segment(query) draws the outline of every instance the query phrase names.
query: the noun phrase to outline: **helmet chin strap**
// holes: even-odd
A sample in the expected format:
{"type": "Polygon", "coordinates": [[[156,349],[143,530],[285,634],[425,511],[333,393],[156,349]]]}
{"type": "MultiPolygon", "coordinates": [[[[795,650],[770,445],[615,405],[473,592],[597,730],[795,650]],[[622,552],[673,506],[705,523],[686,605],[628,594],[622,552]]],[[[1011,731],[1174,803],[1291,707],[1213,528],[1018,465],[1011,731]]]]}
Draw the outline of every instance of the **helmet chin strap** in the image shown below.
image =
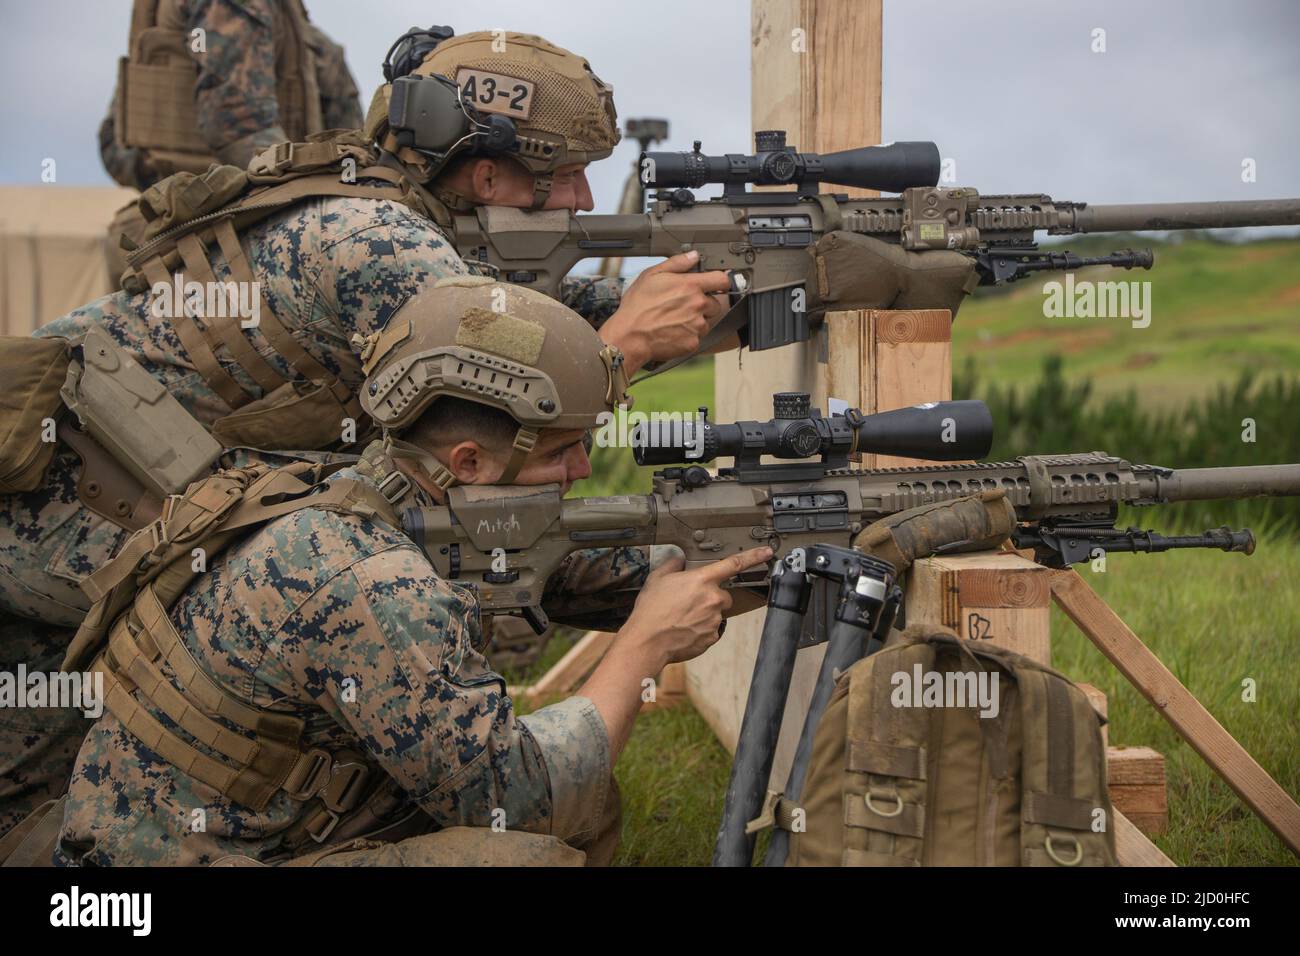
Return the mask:
{"type": "Polygon", "coordinates": [[[416,466],[432,484],[442,491],[462,483],[459,479],[430,453],[414,444],[386,435],[384,439],[384,452],[391,460],[404,459],[414,462],[416,466]]]}
{"type": "MultiPolygon", "coordinates": [[[[429,481],[441,491],[463,483],[444,465],[426,450],[412,443],[389,436],[384,437],[384,452],[391,459],[405,459],[413,462],[429,481]]],[[[501,485],[511,484],[516,479],[528,456],[533,450],[539,437],[539,431],[520,425],[515,435],[505,470],[494,483],[501,485]]]]}

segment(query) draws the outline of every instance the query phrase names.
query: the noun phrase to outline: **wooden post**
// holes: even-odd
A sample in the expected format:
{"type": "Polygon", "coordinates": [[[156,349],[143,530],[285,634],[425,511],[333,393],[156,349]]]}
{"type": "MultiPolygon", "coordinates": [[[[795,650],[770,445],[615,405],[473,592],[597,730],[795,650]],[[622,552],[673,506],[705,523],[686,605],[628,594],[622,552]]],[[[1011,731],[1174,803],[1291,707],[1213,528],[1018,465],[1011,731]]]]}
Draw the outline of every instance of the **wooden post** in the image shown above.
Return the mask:
{"type": "MultiPolygon", "coordinates": [[[[786,129],[787,143],[801,150],[825,153],[880,142],[882,0],[751,0],[751,49],[752,129],[786,129]]],[[[770,350],[719,355],[715,361],[715,418],[720,421],[771,418],[773,391],[807,391],[814,406],[826,411],[829,338],[827,323],[822,323],[808,343],[770,350]]],[[[728,749],[734,750],[764,618],[762,610],[730,619],[724,639],[686,666],[689,698],[728,749]]],[[[787,717],[797,710],[801,718],[823,653],[819,648],[799,653],[787,717]]],[[[784,784],[800,722],[787,719],[772,777],[784,784]]],[[[877,193],[837,186],[823,190],[868,197],[877,193]]]]}
{"type": "Polygon", "coordinates": [[[1149,747],[1109,747],[1107,751],[1107,772],[1109,796],[1116,811],[1122,811],[1133,824],[1148,835],[1165,833],[1168,825],[1167,789],[1164,756],[1149,747]]]}
{"type": "MultiPolygon", "coordinates": [[[[840,400],[868,415],[927,401],[951,400],[951,313],[945,310],[859,310],[827,314],[825,321],[828,339],[827,397],[840,400]]],[[[902,467],[921,463],[916,460],[864,453],[858,456],[861,468],[902,467]]]]}

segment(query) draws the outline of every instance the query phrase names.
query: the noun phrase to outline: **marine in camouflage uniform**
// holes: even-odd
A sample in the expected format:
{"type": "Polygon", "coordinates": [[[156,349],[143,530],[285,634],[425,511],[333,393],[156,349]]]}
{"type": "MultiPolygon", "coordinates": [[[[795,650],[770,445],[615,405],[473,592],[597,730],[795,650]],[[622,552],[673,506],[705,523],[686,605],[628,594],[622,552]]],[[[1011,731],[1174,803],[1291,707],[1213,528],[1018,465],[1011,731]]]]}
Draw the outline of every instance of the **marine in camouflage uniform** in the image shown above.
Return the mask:
{"type": "MultiPolygon", "coordinates": [[[[351,354],[350,337],[382,329],[394,310],[417,291],[444,277],[464,274],[468,269],[438,225],[396,202],[358,198],[320,198],[303,201],[248,228],[240,236],[252,272],[272,313],[312,357],[354,391],[360,384],[360,368],[351,354]]],[[[78,584],[116,552],[130,533],[85,508],[76,496],[82,463],[71,450],[60,447],[39,490],[0,497],[0,633],[21,631],[26,621],[37,622],[24,639],[0,643],[0,669],[14,672],[20,662],[30,670],[57,670],[70,635],[89,605],[78,584]]],[[[150,294],[119,292],[91,303],[39,329],[35,335],[76,338],[93,326],[101,327],[206,428],[233,411],[200,374],[169,321],[152,315],[150,294]]],[[[0,710],[0,834],[10,828],[35,807],[61,791],[85,720],[77,710],[64,710],[59,720],[35,720],[32,715],[0,710]]],[[[565,281],[562,299],[598,327],[618,308],[622,287],[618,280],[575,278],[565,281]]],[[[282,376],[293,377],[288,364],[255,327],[244,332],[257,352],[282,376]]],[[[222,368],[253,395],[260,389],[223,347],[216,354],[222,368]]],[[[217,281],[232,278],[222,254],[215,250],[211,263],[217,281]]],[[[232,448],[222,463],[239,465],[259,456],[232,448]]]]}
{"type": "MultiPolygon", "coordinates": [[[[475,593],[442,579],[410,537],[369,508],[369,516],[311,507],[309,495],[302,509],[277,518],[217,554],[166,611],[176,634],[198,669],[240,703],[301,718],[305,730],[297,749],[361,756],[375,778],[397,786],[400,805],[387,819],[414,805],[425,815],[417,830],[504,825],[508,830],[551,835],[608,862],[614,848],[618,813],[605,720],[591,700],[577,696],[516,719],[504,682],[482,655],[485,643],[475,593]]],[[[393,440],[411,434],[442,395],[459,396],[504,411],[513,397],[485,397],[472,385],[428,379],[405,363],[438,362],[464,345],[522,365],[532,388],[526,401],[554,394],[547,413],[530,409],[514,420],[539,443],[512,459],[503,478],[508,484],[531,457],[550,469],[520,483],[543,483],[555,472],[541,434],[589,427],[627,385],[600,354],[603,343],[572,313],[538,293],[512,286],[501,319],[544,330],[545,338],[530,358],[516,341],[481,330],[496,283],[471,279],[445,282],[400,307],[390,332],[372,337],[367,368],[375,400],[362,404],[384,429],[384,441],[372,443],[356,467],[335,472],[317,491],[341,481],[362,481],[378,499],[386,477],[400,478],[394,457],[415,448],[393,440]]],[[[281,790],[256,810],[165,759],[143,742],[110,696],[110,710],[92,728],[76,760],[55,861],[65,865],[208,864],[232,855],[273,862],[317,847],[302,834],[314,805],[281,790]]],[[[578,550],[547,583],[542,602],[549,614],[609,630],[620,628],[649,569],[646,551],[632,548],[578,550]]],[[[391,516],[439,504],[418,480],[399,480],[385,496],[391,516]]],[[[223,763],[221,753],[173,724],[158,692],[140,687],[134,698],[186,744],[223,763]]],[[[169,652],[154,661],[176,693],[189,694],[204,683],[173,668],[169,652]]],[[[108,674],[135,674],[117,649],[108,674]]],[[[459,433],[473,432],[451,410],[440,414],[459,433]]],[[[220,721],[230,732],[246,734],[235,723],[220,721]]]]}
{"type": "MultiPolygon", "coordinates": [[[[193,87],[197,136],[217,161],[243,167],[261,150],[282,141],[299,141],[326,128],[358,129],[364,120],[356,85],[344,59],[343,48],[308,21],[300,0],[161,0],[146,18],[151,28],[183,34],[185,47],[198,73],[193,87]],[[285,70],[286,46],[296,42],[310,50],[319,98],[319,122],[311,122],[316,112],[303,109],[304,116],[283,116],[276,77],[285,70]],[[204,49],[195,51],[190,40],[194,30],[203,30],[204,49]]],[[[143,191],[174,169],[165,159],[155,163],[146,149],[125,145],[115,126],[120,90],[115,90],[113,103],[99,130],[100,153],[105,168],[117,183],[143,191]]],[[[201,160],[192,167],[199,171],[207,162],[201,160]]],[[[136,9],[132,20],[144,13],[136,9]]]]}
{"type": "MultiPolygon", "coordinates": [[[[304,747],[361,751],[398,784],[405,798],[425,812],[432,827],[489,826],[499,821],[509,829],[554,835],[577,848],[589,847],[618,812],[604,727],[589,701],[575,697],[516,718],[504,681],[483,657],[485,642],[473,593],[443,581],[407,535],[381,522],[310,509],[277,520],[234,548],[184,594],[170,616],[198,665],[247,702],[305,719],[304,747]]],[[[264,860],[282,857],[305,815],[304,803],[281,792],[259,813],[221,795],[167,762],[107,714],[95,723],[80,750],[72,777],[58,863],[93,865],[204,865],[233,854],[264,860]]],[[[616,631],[624,613],[596,613],[596,605],[624,601],[616,592],[641,585],[648,567],[644,550],[577,553],[548,589],[545,608],[563,622],[568,599],[586,621],[616,631]]],[[[362,477],[351,469],[334,478],[362,477]]]]}

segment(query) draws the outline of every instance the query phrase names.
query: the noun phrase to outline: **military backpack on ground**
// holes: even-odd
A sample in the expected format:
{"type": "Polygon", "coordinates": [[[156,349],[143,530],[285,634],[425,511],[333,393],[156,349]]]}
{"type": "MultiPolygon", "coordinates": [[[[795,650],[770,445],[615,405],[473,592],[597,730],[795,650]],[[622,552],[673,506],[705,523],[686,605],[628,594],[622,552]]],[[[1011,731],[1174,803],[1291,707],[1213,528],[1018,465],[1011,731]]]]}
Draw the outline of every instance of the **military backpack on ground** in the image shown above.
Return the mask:
{"type": "Polygon", "coordinates": [[[945,628],[917,625],[880,651],[856,663],[840,679],[816,733],[811,764],[798,808],[781,801],[774,812],[779,825],[791,830],[788,866],[1116,866],[1111,806],[1106,786],[1106,754],[1100,733],[1101,721],[1081,691],[1063,675],[1018,654],[961,639],[945,628]],[[954,706],[953,691],[960,686],[967,706],[954,706]],[[979,683],[989,690],[981,711],[979,683]]]}

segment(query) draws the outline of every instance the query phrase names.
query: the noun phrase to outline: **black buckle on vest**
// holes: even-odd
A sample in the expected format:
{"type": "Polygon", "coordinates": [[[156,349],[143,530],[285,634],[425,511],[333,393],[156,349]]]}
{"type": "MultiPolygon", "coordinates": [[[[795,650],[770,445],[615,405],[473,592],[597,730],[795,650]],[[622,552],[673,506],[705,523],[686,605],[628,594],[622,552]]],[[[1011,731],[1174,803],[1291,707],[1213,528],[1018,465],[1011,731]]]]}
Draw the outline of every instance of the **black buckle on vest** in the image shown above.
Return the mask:
{"type": "Polygon", "coordinates": [[[385,500],[394,505],[399,500],[408,493],[412,486],[410,479],[402,472],[395,470],[384,477],[378,484],[378,491],[385,500]],[[390,483],[395,483],[395,487],[390,487],[390,483]]]}
{"type": "Polygon", "coordinates": [[[334,763],[330,768],[329,779],[317,794],[320,801],[315,814],[305,828],[306,834],[317,844],[323,843],[334,832],[344,815],[359,803],[363,790],[363,785],[369,774],[369,768],[361,762],[353,760],[342,760],[334,763]]]}

